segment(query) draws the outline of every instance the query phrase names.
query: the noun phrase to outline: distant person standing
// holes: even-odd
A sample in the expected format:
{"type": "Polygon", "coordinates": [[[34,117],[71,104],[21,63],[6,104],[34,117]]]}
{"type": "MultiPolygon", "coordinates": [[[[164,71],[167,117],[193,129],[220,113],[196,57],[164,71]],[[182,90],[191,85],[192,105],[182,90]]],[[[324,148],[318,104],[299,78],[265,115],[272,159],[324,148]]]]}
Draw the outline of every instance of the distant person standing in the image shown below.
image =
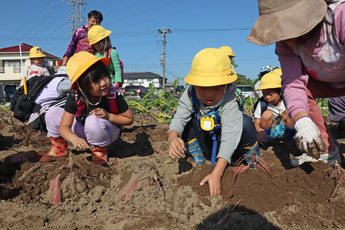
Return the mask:
{"type": "Polygon", "coordinates": [[[88,25],[85,25],[81,28],[77,29],[75,33],[74,33],[67,49],[64,55],[64,57],[61,65],[65,67],[68,60],[73,54],[78,52],[81,51],[87,51],[91,53],[93,52],[88,40],[87,34],[90,28],[95,25],[100,25],[103,20],[103,16],[99,11],[93,10],[88,13],[88,25]]]}

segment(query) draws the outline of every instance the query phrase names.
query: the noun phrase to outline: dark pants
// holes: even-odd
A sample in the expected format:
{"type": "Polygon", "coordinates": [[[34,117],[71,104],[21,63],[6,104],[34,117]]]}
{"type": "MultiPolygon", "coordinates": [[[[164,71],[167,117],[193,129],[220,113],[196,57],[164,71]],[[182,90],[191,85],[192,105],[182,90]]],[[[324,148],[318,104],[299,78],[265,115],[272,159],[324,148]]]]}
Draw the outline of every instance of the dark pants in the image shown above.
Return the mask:
{"type": "MultiPolygon", "coordinates": [[[[197,138],[201,149],[208,155],[207,158],[212,155],[212,148],[213,146],[212,135],[207,132],[202,130],[199,126],[195,118],[192,118],[187,124],[182,135],[182,139],[186,142],[192,139],[197,138]]],[[[256,129],[252,120],[253,119],[243,113],[243,130],[238,148],[241,147],[251,147],[256,143],[257,139],[256,129]]],[[[220,133],[217,136],[217,145],[218,143],[217,151],[219,150],[220,140],[221,136],[220,133]]]]}

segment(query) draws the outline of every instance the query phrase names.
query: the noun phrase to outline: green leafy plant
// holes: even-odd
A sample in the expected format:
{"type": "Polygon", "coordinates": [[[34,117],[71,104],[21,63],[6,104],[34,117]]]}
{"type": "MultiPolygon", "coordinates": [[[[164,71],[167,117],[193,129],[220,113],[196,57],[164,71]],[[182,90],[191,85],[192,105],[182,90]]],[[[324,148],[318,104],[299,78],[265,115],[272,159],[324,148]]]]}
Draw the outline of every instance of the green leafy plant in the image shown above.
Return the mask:
{"type": "MultiPolygon", "coordinates": [[[[148,93],[141,99],[126,99],[127,103],[133,112],[137,114],[146,114],[151,116],[159,122],[164,122],[171,123],[172,115],[175,111],[177,109],[179,98],[171,96],[171,93],[167,93],[162,88],[157,91],[152,83],[150,83],[148,93]]],[[[173,86],[178,85],[178,79],[176,79],[173,86]]]]}

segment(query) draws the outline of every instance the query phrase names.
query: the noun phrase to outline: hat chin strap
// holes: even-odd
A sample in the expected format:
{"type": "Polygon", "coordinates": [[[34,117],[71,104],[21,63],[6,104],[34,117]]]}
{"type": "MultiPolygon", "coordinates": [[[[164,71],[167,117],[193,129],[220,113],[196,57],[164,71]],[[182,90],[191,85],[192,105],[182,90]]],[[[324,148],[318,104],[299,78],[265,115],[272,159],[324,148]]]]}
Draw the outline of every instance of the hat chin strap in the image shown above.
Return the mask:
{"type": "Polygon", "coordinates": [[[275,105],[281,97],[281,91],[278,98],[273,104],[274,105],[275,105]]]}

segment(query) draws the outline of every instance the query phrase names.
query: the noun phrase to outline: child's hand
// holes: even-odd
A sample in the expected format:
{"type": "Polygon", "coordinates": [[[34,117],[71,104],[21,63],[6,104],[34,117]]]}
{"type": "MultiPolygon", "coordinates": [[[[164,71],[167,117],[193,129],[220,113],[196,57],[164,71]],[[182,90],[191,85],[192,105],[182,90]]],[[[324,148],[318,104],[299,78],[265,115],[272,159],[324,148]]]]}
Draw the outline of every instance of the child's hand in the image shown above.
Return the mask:
{"type": "Polygon", "coordinates": [[[261,142],[265,140],[266,138],[266,134],[265,130],[261,130],[257,133],[258,141],[259,142],[261,142]]]}
{"type": "Polygon", "coordinates": [[[169,153],[170,157],[175,158],[181,158],[184,154],[185,147],[184,142],[181,138],[177,137],[172,137],[174,138],[169,138],[169,153]]]}
{"type": "Polygon", "coordinates": [[[72,144],[74,145],[74,148],[78,150],[78,149],[80,150],[84,149],[88,149],[89,147],[88,143],[83,139],[78,137],[76,137],[76,138],[72,140],[72,144]]]}
{"type": "Polygon", "coordinates": [[[107,111],[102,108],[97,108],[93,110],[92,109],[92,114],[100,118],[105,118],[103,119],[109,120],[109,115],[107,111]]]}
{"type": "Polygon", "coordinates": [[[215,196],[220,195],[221,191],[220,177],[216,175],[213,173],[209,174],[200,182],[200,185],[204,185],[207,182],[209,185],[210,196],[215,196]]]}

